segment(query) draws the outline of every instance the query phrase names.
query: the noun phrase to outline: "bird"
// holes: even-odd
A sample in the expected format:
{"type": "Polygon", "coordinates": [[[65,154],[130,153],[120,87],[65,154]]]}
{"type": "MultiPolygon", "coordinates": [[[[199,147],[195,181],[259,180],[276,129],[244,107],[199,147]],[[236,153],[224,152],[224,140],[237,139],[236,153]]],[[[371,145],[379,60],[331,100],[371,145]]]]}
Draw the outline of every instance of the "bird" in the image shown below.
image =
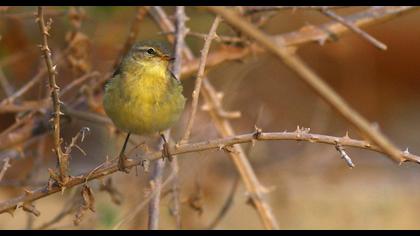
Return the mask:
{"type": "Polygon", "coordinates": [[[141,42],[134,44],[127,54],[123,56],[121,62],[117,67],[111,78],[105,85],[105,90],[103,98],[103,104],[105,112],[117,128],[127,133],[127,135],[119,156],[118,167],[120,171],[128,172],[124,164],[126,157],[124,153],[127,143],[131,134],[142,135],[150,135],[154,133],[161,133],[174,125],[180,118],[185,106],[186,100],[183,94],[183,86],[179,79],[175,77],[169,68],[170,64],[175,58],[171,57],[168,49],[160,42],[148,41],[150,42],[141,42]]]}

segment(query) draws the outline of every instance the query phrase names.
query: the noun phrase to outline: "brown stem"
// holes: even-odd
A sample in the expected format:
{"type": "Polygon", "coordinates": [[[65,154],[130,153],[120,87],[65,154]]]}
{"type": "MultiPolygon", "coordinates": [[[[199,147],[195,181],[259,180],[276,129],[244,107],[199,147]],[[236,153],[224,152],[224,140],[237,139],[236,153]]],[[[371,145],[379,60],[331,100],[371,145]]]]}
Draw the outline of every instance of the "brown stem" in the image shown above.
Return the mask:
{"type": "Polygon", "coordinates": [[[192,99],[193,97],[192,104],[191,113],[189,118],[185,132],[180,142],[181,144],[188,142],[191,132],[196,114],[198,105],[199,96],[200,92],[206,64],[207,57],[210,47],[211,43],[213,39],[216,35],[216,31],[218,26],[220,22],[220,17],[216,16],[210,29],[205,39],[204,45],[201,51],[201,56],[196,79],[194,89],[192,93],[192,99]]]}
{"type": "Polygon", "coordinates": [[[49,80],[49,84],[53,106],[54,117],[53,118],[53,131],[54,147],[58,162],[59,167],[60,179],[60,184],[65,185],[69,178],[68,171],[69,165],[68,156],[63,153],[61,147],[60,124],[60,114],[61,116],[60,107],[59,92],[59,88],[56,83],[56,73],[57,75],[56,67],[53,63],[51,56],[51,52],[48,45],[49,28],[51,23],[50,20],[48,26],[45,24],[43,12],[43,7],[39,6],[38,11],[37,20],[42,37],[42,42],[41,51],[44,57],[47,68],[49,80]]]}
{"type": "Polygon", "coordinates": [[[339,22],[347,27],[354,32],[359,35],[372,44],[376,47],[382,50],[386,50],[387,46],[367,33],[351,23],[344,18],[330,10],[326,8],[321,8],[321,12],[327,16],[339,22]]]}

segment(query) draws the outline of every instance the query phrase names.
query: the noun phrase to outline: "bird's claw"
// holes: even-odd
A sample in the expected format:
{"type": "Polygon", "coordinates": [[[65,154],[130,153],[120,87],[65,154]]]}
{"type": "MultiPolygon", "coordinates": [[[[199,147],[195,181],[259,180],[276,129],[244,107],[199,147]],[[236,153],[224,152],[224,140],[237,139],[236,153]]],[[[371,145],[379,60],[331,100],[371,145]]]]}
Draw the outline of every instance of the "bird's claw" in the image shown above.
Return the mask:
{"type": "Polygon", "coordinates": [[[166,157],[169,161],[173,161],[171,160],[173,159],[171,153],[169,151],[169,144],[166,140],[165,136],[162,134],[161,133],[161,137],[163,141],[162,150],[162,159],[164,160],[166,157]]]}
{"type": "Polygon", "coordinates": [[[125,160],[128,158],[123,154],[121,155],[120,156],[118,162],[118,167],[119,171],[120,171],[124,172],[128,174],[129,173],[129,169],[127,169],[125,165],[125,160]]]}

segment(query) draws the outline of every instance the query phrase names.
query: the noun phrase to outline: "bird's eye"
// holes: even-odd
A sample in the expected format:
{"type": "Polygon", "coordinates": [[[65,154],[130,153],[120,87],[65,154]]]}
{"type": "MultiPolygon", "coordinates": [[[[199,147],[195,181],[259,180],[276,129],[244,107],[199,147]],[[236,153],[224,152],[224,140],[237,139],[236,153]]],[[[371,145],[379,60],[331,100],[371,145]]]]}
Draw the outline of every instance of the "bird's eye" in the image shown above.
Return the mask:
{"type": "Polygon", "coordinates": [[[147,51],[148,54],[154,55],[156,52],[153,48],[149,48],[147,51]]]}

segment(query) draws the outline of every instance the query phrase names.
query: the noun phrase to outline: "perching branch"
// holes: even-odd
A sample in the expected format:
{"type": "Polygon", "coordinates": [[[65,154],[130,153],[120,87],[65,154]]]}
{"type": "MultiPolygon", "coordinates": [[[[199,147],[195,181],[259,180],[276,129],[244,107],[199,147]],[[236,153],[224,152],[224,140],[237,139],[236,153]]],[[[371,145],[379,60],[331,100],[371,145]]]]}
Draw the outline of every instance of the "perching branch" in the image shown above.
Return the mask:
{"type": "MultiPolygon", "coordinates": [[[[250,143],[257,141],[279,140],[302,141],[313,143],[320,143],[334,146],[338,144],[342,146],[364,149],[386,154],[382,149],[366,141],[353,139],[347,136],[342,137],[338,137],[309,133],[307,129],[298,129],[293,132],[273,132],[269,133],[257,131],[252,133],[244,134],[230,137],[180,145],[178,148],[170,147],[169,152],[174,155],[179,155],[183,154],[199,152],[209,150],[217,150],[224,151],[235,144],[250,143]]],[[[33,201],[50,195],[60,191],[61,187],[54,185],[49,188],[49,186],[45,186],[35,190],[28,194],[24,194],[20,196],[0,203],[0,213],[11,212],[15,210],[17,206],[24,202],[33,201]]],[[[99,166],[101,167],[70,179],[66,186],[68,188],[76,186],[101,177],[110,175],[118,171],[118,167],[117,163],[104,163],[99,166]]],[[[127,167],[132,167],[141,165],[146,161],[153,161],[162,158],[162,152],[159,151],[144,155],[141,159],[134,160],[132,159],[127,161],[127,167]]],[[[412,154],[406,151],[400,153],[404,158],[406,162],[412,162],[420,164],[420,156],[412,154]]]]}

